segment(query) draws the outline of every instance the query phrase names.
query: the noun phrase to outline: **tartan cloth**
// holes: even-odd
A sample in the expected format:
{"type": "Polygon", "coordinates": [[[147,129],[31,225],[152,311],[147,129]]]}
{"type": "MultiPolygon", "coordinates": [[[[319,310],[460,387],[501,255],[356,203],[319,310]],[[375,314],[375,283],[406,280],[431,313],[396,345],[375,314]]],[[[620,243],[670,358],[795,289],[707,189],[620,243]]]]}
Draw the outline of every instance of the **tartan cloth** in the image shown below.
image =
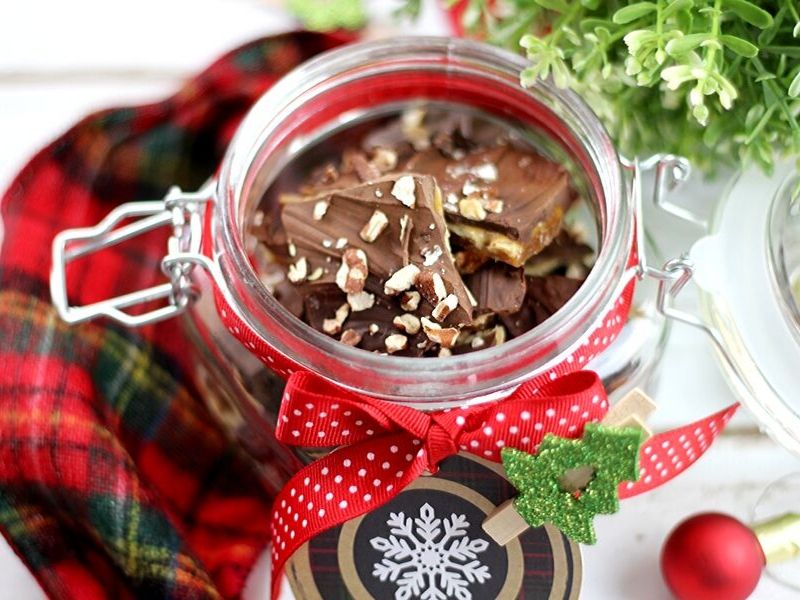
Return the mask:
{"type": "MultiPolygon", "coordinates": [[[[165,101],[151,105],[103,111],[87,117],[34,157],[15,179],[1,201],[4,234],[0,256],[0,520],[1,531],[50,597],[89,600],[104,598],[239,598],[249,571],[268,540],[269,509],[273,492],[259,480],[247,458],[226,438],[191,384],[192,365],[176,319],[133,330],[106,321],[69,327],[60,321],[49,301],[50,246],[59,230],[95,224],[117,203],[162,197],[172,183],[193,191],[215,171],[234,129],[250,105],[279,77],[309,57],[342,42],[343,38],[300,31],[256,41],[227,54],[165,101]]],[[[72,302],[79,305],[153,285],[162,279],[156,266],[165,249],[166,228],[77,263],[68,270],[72,302]]]]}

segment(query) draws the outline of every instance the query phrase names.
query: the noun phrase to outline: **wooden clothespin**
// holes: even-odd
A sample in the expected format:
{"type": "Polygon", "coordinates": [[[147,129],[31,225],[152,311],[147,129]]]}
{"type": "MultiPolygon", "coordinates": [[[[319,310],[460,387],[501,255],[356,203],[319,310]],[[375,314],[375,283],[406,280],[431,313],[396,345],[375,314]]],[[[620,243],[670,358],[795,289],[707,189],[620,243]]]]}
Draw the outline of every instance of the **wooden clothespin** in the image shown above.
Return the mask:
{"type": "MultiPolygon", "coordinates": [[[[611,407],[600,424],[611,427],[635,427],[641,429],[647,438],[653,434],[644,424],[657,405],[641,390],[637,388],[630,391],[611,407]]],[[[500,545],[504,546],[529,528],[527,523],[514,507],[513,497],[497,507],[483,522],[483,529],[500,545]]],[[[575,491],[584,488],[595,472],[590,464],[567,471],[559,481],[560,486],[566,491],[575,491]]]]}

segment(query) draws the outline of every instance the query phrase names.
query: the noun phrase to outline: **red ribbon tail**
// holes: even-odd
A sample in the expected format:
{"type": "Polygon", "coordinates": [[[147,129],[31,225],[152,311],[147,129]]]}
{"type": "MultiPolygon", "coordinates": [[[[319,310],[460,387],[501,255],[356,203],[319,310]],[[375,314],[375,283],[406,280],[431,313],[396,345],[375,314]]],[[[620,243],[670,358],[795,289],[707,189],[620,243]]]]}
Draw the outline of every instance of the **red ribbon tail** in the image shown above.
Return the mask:
{"type": "Polygon", "coordinates": [[[702,456],[739,408],[738,402],[716,413],[685,426],[657,434],[647,440],[640,449],[640,475],[638,481],[621,484],[619,488],[620,499],[638,495],[661,485],[677,476],[693,464],[702,456]]]}

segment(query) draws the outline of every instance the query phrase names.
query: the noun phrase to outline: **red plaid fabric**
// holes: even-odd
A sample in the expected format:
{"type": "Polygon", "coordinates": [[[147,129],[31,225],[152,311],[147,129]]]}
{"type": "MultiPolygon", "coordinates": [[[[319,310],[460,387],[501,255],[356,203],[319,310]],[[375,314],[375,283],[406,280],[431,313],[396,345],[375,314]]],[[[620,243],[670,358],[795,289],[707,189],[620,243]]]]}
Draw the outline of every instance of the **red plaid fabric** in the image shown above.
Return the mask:
{"type": "MultiPolygon", "coordinates": [[[[0,529],[50,597],[86,600],[105,598],[238,598],[250,569],[268,539],[268,518],[273,490],[265,488],[244,456],[227,440],[192,388],[190,360],[176,320],[132,331],[107,322],[68,327],[61,322],[49,302],[50,245],[57,231],[96,223],[115,205],[128,201],[162,197],[171,184],[194,190],[215,171],[234,129],[247,109],[276,79],[306,59],[341,42],[337,37],[308,33],[292,33],[254,42],[226,55],[168,99],[157,104],[104,111],[84,119],[31,160],[1,199],[4,231],[0,261],[0,529]]],[[[165,246],[166,230],[76,263],[69,273],[71,300],[79,305],[153,285],[160,276],[155,266],[165,246]]]]}

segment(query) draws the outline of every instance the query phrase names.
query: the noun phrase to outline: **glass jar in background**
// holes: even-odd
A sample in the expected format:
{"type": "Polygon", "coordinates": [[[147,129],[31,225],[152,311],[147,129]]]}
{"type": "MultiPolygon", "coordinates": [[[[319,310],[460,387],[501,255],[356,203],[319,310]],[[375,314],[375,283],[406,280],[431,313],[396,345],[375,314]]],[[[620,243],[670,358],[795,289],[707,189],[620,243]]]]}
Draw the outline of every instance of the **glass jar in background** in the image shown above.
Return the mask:
{"type": "Polygon", "coordinates": [[[690,255],[695,267],[694,279],[700,291],[700,325],[710,332],[715,341],[723,372],[730,386],[756,418],[760,426],[778,442],[796,453],[800,453],[800,397],[798,393],[797,367],[800,362],[800,312],[797,298],[800,267],[800,176],[795,162],[790,160],[777,165],[773,174],[766,174],[754,168],[743,172],[733,179],[716,206],[705,235],[694,244],[690,255]]]}

